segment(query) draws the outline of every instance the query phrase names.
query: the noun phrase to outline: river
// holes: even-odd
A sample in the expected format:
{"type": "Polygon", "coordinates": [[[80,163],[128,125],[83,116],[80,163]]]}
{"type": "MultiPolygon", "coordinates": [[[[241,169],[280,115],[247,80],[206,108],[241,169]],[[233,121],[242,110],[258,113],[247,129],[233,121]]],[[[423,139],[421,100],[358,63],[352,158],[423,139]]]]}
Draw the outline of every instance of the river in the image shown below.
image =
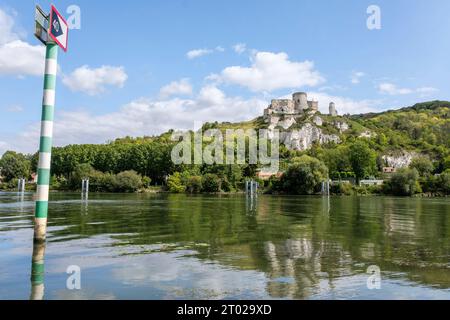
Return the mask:
{"type": "Polygon", "coordinates": [[[39,280],[31,281],[33,246],[33,194],[0,193],[0,299],[177,299],[450,299],[450,200],[445,198],[344,197],[260,196],[253,199],[240,195],[200,195],[196,196],[165,194],[91,194],[88,201],[82,201],[78,193],[52,193],[50,197],[48,236],[46,246],[35,248],[35,254],[46,258],[39,280]],[[68,270],[76,273],[80,289],[68,286],[68,270]],[[368,270],[375,270],[375,274],[369,274],[368,270]]]}

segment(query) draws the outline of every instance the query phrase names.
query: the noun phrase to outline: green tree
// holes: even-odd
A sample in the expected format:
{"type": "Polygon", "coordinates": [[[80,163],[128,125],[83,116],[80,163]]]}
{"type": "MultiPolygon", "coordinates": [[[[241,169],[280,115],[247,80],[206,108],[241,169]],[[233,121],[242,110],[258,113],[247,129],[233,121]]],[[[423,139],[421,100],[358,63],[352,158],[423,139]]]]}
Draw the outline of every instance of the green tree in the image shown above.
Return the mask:
{"type": "Polygon", "coordinates": [[[30,175],[31,162],[25,155],[11,151],[6,151],[8,152],[4,153],[0,161],[0,165],[1,173],[4,178],[6,182],[19,178],[23,178],[27,179],[30,175]]]}
{"type": "Polygon", "coordinates": [[[282,176],[281,183],[283,191],[292,194],[312,194],[317,190],[321,183],[328,178],[328,170],[324,163],[315,158],[305,155],[301,157],[293,159],[293,163],[282,176]]]}
{"type": "Polygon", "coordinates": [[[393,195],[404,196],[410,196],[422,192],[422,190],[418,180],[420,175],[416,169],[402,168],[392,175],[391,179],[388,183],[388,189],[393,195]]]}
{"type": "Polygon", "coordinates": [[[431,174],[433,172],[434,168],[433,163],[426,157],[418,157],[413,159],[409,167],[412,169],[416,169],[421,176],[427,176],[431,174]]]}
{"type": "Polygon", "coordinates": [[[340,146],[332,149],[324,149],[321,153],[319,159],[323,161],[327,166],[331,176],[337,176],[341,172],[351,171],[351,165],[349,157],[349,151],[348,147],[344,146],[340,146]]]}
{"type": "Polygon", "coordinates": [[[367,176],[376,172],[376,163],[377,153],[370,149],[370,148],[366,142],[361,140],[359,140],[350,146],[349,151],[349,156],[351,165],[356,176],[357,184],[359,181],[367,176]]]}
{"type": "Polygon", "coordinates": [[[443,169],[446,170],[450,169],[450,156],[446,156],[448,157],[445,157],[443,161],[444,167],[443,169]]]}
{"type": "Polygon", "coordinates": [[[450,170],[448,170],[443,173],[439,175],[436,179],[437,180],[436,183],[437,190],[444,193],[444,194],[449,195],[450,193],[450,170]]]}

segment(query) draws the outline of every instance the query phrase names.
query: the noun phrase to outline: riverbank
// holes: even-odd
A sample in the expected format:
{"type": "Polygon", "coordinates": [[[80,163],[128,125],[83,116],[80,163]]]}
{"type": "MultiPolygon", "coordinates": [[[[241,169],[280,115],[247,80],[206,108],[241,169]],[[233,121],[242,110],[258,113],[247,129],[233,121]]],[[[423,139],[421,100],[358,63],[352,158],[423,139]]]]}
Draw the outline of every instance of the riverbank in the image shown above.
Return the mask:
{"type": "MultiPolygon", "coordinates": [[[[429,192],[416,194],[408,196],[402,196],[386,193],[382,193],[379,188],[361,187],[355,187],[345,192],[330,192],[330,196],[337,197],[345,197],[358,196],[363,197],[368,196],[397,196],[403,198],[446,198],[450,197],[449,195],[442,192],[429,192]]],[[[90,194],[133,194],[131,193],[140,194],[166,194],[209,195],[241,195],[245,194],[245,190],[210,192],[175,192],[168,190],[168,188],[164,186],[149,186],[151,187],[144,188],[131,192],[119,192],[97,191],[91,191],[90,194]]],[[[292,195],[303,196],[321,196],[321,193],[306,194],[296,194],[281,192],[273,192],[267,189],[258,192],[259,195],[280,196],[292,195]]],[[[81,193],[80,189],[71,190],[53,189],[51,187],[50,192],[57,193],[81,193]]],[[[18,192],[16,188],[0,188],[0,192],[6,192],[11,193],[18,192]]],[[[28,185],[25,190],[25,192],[36,192],[36,185],[28,185]]]]}

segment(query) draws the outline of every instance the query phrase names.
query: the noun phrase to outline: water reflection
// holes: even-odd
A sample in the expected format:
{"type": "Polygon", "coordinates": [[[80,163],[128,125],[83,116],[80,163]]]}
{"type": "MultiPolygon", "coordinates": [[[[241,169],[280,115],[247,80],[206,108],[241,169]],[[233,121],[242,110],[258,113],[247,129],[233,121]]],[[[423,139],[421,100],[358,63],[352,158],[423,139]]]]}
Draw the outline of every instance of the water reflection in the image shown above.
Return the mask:
{"type": "MultiPolygon", "coordinates": [[[[395,298],[416,297],[421,298],[450,297],[450,205],[448,199],[410,199],[371,197],[292,197],[260,196],[253,198],[241,196],[129,195],[91,195],[89,202],[80,202],[79,195],[55,194],[52,199],[47,250],[47,278],[53,279],[46,285],[47,296],[69,298],[97,298],[104,297],[127,298],[284,298],[291,299],[314,298],[395,298]],[[83,291],[71,293],[61,289],[66,278],[65,269],[70,264],[79,265],[83,271],[83,291]],[[366,286],[368,265],[378,265],[382,272],[382,291],[369,291],[366,286]],[[59,283],[59,289],[48,289],[49,283],[59,283]]],[[[0,243],[11,243],[13,233],[22,228],[29,228],[30,223],[23,223],[24,216],[17,215],[18,208],[0,196],[0,243]]],[[[39,273],[35,273],[35,297],[44,296],[39,294],[39,273]]],[[[44,261],[38,259],[40,251],[35,249],[33,261],[44,261]]],[[[12,249],[7,248],[6,255],[12,256],[12,249]]]]}
{"type": "Polygon", "coordinates": [[[45,290],[44,286],[45,266],[45,250],[46,246],[45,243],[34,243],[33,248],[31,270],[31,291],[30,300],[43,300],[44,296],[44,290],[45,290]]]}

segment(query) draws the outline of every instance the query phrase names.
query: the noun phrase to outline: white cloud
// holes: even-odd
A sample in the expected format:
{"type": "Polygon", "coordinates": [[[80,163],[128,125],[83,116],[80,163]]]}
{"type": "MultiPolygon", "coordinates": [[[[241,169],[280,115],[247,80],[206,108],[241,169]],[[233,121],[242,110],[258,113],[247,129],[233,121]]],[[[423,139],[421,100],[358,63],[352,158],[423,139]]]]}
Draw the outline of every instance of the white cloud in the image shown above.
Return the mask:
{"type": "Polygon", "coordinates": [[[353,71],[351,75],[351,83],[354,84],[358,84],[360,83],[360,79],[365,76],[365,73],[363,72],[353,71]]]}
{"type": "MultiPolygon", "coordinates": [[[[151,100],[142,98],[133,101],[124,106],[118,111],[102,115],[94,115],[87,111],[76,111],[67,112],[59,111],[56,115],[54,126],[54,140],[55,146],[61,146],[69,144],[86,143],[100,143],[123,136],[138,136],[159,134],[170,129],[179,129],[183,130],[192,129],[195,122],[218,121],[228,121],[232,122],[248,120],[261,115],[268,102],[254,98],[246,99],[239,97],[230,97],[213,85],[209,85],[202,88],[194,98],[190,99],[175,98],[158,100],[151,100]]],[[[17,138],[14,148],[21,151],[34,152],[38,146],[40,125],[36,123],[17,138]]]]}
{"type": "Polygon", "coordinates": [[[14,18],[1,9],[0,10],[0,45],[19,39],[19,37],[17,33],[13,31],[14,27],[14,18]]]}
{"type": "Polygon", "coordinates": [[[179,81],[174,81],[160,89],[160,97],[164,99],[170,97],[170,96],[181,95],[191,95],[193,90],[191,83],[190,85],[190,81],[188,78],[184,78],[179,81]]]}
{"type": "Polygon", "coordinates": [[[385,82],[378,85],[378,89],[379,93],[383,94],[392,95],[404,95],[416,93],[420,94],[421,97],[425,97],[430,95],[439,91],[438,89],[431,87],[421,87],[416,89],[408,88],[399,88],[394,84],[385,82]]]}
{"type": "Polygon", "coordinates": [[[348,89],[349,88],[339,85],[331,85],[327,86],[323,86],[318,89],[320,91],[343,91],[348,89]]]}
{"type": "Polygon", "coordinates": [[[392,95],[404,95],[413,93],[413,90],[408,88],[398,88],[395,84],[389,83],[382,83],[378,85],[378,87],[379,93],[383,94],[392,95]]]}
{"type": "Polygon", "coordinates": [[[195,49],[190,51],[186,54],[188,58],[188,59],[192,59],[199,58],[199,57],[213,53],[213,50],[209,49],[195,49]]]}
{"type": "Polygon", "coordinates": [[[22,106],[18,105],[12,105],[6,108],[6,110],[7,112],[16,113],[22,112],[24,110],[22,106]]]}
{"type": "Polygon", "coordinates": [[[232,66],[224,69],[221,74],[222,80],[229,83],[236,84],[246,87],[253,91],[271,91],[286,88],[298,88],[304,86],[315,86],[324,82],[324,78],[314,68],[314,63],[310,61],[298,62],[290,61],[288,55],[283,52],[279,53],[265,52],[257,52],[252,59],[252,63],[251,67],[232,66]]]}
{"type": "MultiPolygon", "coordinates": [[[[122,136],[142,136],[162,133],[170,129],[177,129],[184,130],[193,129],[194,123],[199,122],[228,121],[232,122],[245,121],[262,115],[269,101],[256,98],[247,99],[228,96],[215,85],[205,85],[192,99],[184,99],[176,98],[152,100],[143,98],[137,99],[123,106],[120,110],[102,115],[95,115],[88,111],[57,112],[54,126],[54,140],[55,146],[63,146],[68,144],[91,143],[102,143],[122,136]]],[[[321,92],[312,92],[308,94],[309,99],[319,100],[320,111],[327,114],[329,102],[334,101],[340,115],[347,113],[360,113],[380,111],[377,107],[382,102],[373,100],[356,100],[338,96],[334,96],[321,92]]],[[[35,152],[38,147],[40,124],[36,123],[14,139],[14,149],[24,152],[35,152]]]]}
{"type": "Polygon", "coordinates": [[[431,87],[421,87],[416,90],[420,95],[422,97],[426,97],[431,95],[439,91],[437,88],[431,87]]]}
{"type": "Polygon", "coordinates": [[[44,46],[40,45],[35,46],[21,40],[21,34],[13,29],[17,29],[14,23],[14,18],[6,13],[6,12],[0,9],[0,75],[8,75],[23,76],[30,75],[39,76],[43,74],[45,61],[45,50],[44,46]]]}
{"type": "Polygon", "coordinates": [[[233,46],[233,49],[236,53],[241,54],[245,52],[247,50],[246,45],[245,43],[238,43],[233,46]]]}
{"type": "Polygon", "coordinates": [[[211,54],[215,52],[224,52],[225,50],[222,46],[218,46],[214,49],[215,50],[206,48],[198,49],[194,49],[187,52],[186,55],[188,59],[192,59],[199,58],[199,57],[211,54]]]}
{"type": "Polygon", "coordinates": [[[63,75],[63,83],[73,91],[83,92],[92,95],[96,95],[105,91],[107,86],[113,86],[121,88],[123,87],[128,77],[123,67],[103,66],[99,68],[88,68],[90,67],[85,65],[79,68],[78,68],[68,75],[63,75]]]}
{"type": "Polygon", "coordinates": [[[379,105],[383,102],[379,100],[372,100],[368,99],[362,100],[355,100],[350,98],[339,96],[330,95],[323,92],[309,92],[308,95],[308,99],[313,99],[319,102],[319,108],[322,113],[328,114],[329,110],[329,103],[334,102],[338,111],[340,115],[347,114],[357,114],[373,112],[380,112],[379,105]]]}

